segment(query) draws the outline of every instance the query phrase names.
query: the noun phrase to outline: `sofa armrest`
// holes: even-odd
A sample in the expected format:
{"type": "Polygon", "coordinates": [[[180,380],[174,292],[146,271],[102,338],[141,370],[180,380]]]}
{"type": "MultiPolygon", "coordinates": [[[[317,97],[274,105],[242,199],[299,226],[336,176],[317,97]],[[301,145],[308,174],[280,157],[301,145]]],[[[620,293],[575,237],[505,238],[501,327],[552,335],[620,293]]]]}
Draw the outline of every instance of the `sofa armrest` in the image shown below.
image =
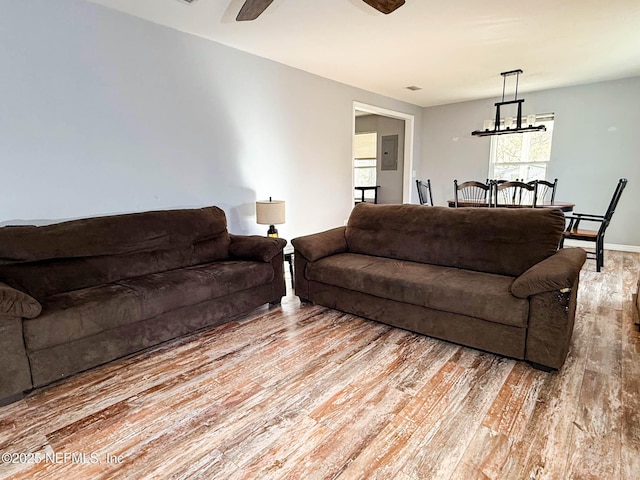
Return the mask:
{"type": "Polygon", "coordinates": [[[515,297],[523,298],[542,293],[566,289],[570,289],[579,275],[581,269],[586,260],[586,252],[581,248],[564,248],[559,250],[553,255],[533,266],[516,278],[511,286],[511,292],[515,297]]]}
{"type": "Polygon", "coordinates": [[[23,335],[22,318],[15,316],[7,316],[0,314],[0,366],[0,407],[17,400],[23,396],[23,392],[29,390],[33,387],[32,383],[29,363],[25,347],[23,335]]]}
{"type": "Polygon", "coordinates": [[[37,300],[25,293],[11,287],[0,281],[0,315],[4,315],[12,317],[35,318],[41,313],[42,308],[40,304],[37,300]]]}
{"type": "Polygon", "coordinates": [[[229,252],[231,256],[241,259],[269,262],[279,253],[281,252],[287,243],[286,239],[260,236],[255,235],[251,236],[230,234],[230,238],[231,242],[229,248],[229,252]]]}
{"type": "Polygon", "coordinates": [[[346,227],[340,227],[322,232],[293,239],[291,243],[297,251],[301,253],[307,260],[314,261],[335,254],[346,252],[348,248],[345,235],[346,227]]]}

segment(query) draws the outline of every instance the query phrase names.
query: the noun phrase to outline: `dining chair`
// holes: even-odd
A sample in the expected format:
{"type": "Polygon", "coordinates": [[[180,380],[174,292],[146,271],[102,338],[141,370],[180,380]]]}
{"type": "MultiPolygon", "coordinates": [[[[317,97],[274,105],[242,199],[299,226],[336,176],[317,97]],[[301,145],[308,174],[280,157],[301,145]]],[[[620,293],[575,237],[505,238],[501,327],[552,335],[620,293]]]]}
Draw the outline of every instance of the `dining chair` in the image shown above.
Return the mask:
{"type": "Polygon", "coordinates": [[[618,183],[608,207],[604,215],[574,213],[565,217],[569,222],[564,232],[560,242],[560,248],[562,248],[565,239],[571,239],[595,242],[595,252],[587,252],[588,258],[596,259],[596,271],[600,272],[604,264],[604,239],[606,230],[610,223],[623,191],[627,183],[627,178],[621,178],[618,183]],[[597,230],[585,230],[580,228],[580,222],[591,222],[599,225],[597,230]]]}
{"type": "Polygon", "coordinates": [[[454,205],[456,208],[463,204],[462,206],[469,207],[487,207],[491,206],[491,194],[492,184],[475,181],[468,181],[458,184],[458,180],[454,180],[454,205]]]}
{"type": "Polygon", "coordinates": [[[416,184],[418,192],[418,196],[420,204],[423,205],[433,206],[432,191],[430,181],[430,179],[423,181],[416,179],[416,184]]]}
{"type": "Polygon", "coordinates": [[[493,207],[535,207],[536,203],[537,189],[537,183],[533,181],[533,184],[520,181],[509,181],[500,183],[493,182],[493,207]]]}
{"type": "Polygon", "coordinates": [[[552,182],[544,180],[535,180],[526,183],[532,184],[537,183],[537,205],[549,204],[553,205],[555,201],[555,196],[557,185],[558,180],[557,178],[552,182]]]}

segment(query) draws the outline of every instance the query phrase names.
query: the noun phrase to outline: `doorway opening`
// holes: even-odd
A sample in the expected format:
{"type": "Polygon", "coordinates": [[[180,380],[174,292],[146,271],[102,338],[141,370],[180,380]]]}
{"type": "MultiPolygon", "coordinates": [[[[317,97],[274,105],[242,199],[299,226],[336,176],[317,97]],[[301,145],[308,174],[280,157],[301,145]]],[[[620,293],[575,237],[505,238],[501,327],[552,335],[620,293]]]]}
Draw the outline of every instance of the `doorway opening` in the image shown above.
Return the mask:
{"type": "Polygon", "coordinates": [[[363,131],[362,124],[358,119],[369,120],[369,118],[365,119],[362,116],[356,119],[356,129],[354,137],[354,149],[353,172],[355,194],[354,203],[365,202],[377,203],[378,176],[378,133],[376,128],[371,131],[363,131]]]}
{"type": "Polygon", "coordinates": [[[414,115],[407,114],[357,102],[354,102],[353,123],[352,187],[354,203],[362,201],[391,204],[411,203],[411,176],[413,159],[414,115]]]}

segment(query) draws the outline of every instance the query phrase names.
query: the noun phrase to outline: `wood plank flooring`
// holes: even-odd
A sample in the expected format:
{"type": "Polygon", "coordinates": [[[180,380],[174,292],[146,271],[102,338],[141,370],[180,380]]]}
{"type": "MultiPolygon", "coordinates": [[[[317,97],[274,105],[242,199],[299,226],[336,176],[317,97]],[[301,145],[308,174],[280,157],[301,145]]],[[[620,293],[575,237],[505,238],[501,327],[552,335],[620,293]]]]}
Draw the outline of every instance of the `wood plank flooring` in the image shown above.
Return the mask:
{"type": "Polygon", "coordinates": [[[607,251],[603,273],[595,273],[594,261],[588,261],[582,273],[576,324],[570,354],[562,370],[551,374],[534,370],[527,364],[415,334],[318,306],[303,305],[289,292],[281,307],[264,308],[224,325],[85,372],[0,409],[0,454],[25,454],[0,460],[0,478],[31,479],[395,479],[576,479],[637,480],[640,476],[640,341],[632,300],[640,268],[640,254],[607,251]]]}

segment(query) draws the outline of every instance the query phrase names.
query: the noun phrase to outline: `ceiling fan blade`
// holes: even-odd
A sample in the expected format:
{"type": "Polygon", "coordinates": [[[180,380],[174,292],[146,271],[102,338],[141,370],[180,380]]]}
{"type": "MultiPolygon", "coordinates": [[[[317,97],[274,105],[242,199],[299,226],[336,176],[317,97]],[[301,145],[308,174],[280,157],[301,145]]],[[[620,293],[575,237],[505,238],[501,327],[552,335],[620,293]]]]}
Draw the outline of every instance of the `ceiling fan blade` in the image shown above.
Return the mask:
{"type": "Polygon", "coordinates": [[[394,11],[398,8],[405,4],[405,0],[362,0],[367,4],[384,14],[388,14],[394,11]]]}
{"type": "Polygon", "coordinates": [[[265,11],[274,0],[246,0],[239,12],[236,18],[237,21],[247,21],[254,20],[265,11]]]}

